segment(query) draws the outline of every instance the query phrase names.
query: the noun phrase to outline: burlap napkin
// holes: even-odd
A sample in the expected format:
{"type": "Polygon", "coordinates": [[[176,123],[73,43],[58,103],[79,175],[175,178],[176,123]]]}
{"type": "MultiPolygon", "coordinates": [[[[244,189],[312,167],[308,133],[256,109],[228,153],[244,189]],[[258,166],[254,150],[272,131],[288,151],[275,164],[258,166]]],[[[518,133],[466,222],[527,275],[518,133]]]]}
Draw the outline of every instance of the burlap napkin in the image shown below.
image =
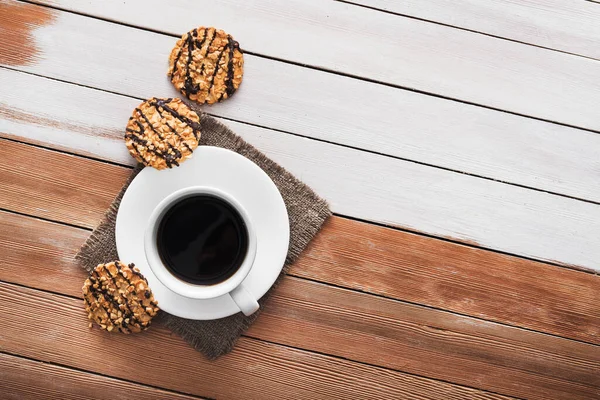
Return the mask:
{"type": "MultiPolygon", "coordinates": [[[[280,191],[288,211],[290,227],[290,245],[284,268],[275,285],[279,282],[287,270],[318,232],[325,221],[331,214],[326,202],[315,194],[310,188],[213,118],[202,113],[201,118],[201,145],[217,146],[232,150],[244,156],[254,162],[268,174],[280,191]]],[[[199,321],[180,318],[161,311],[158,320],[180,336],[211,360],[231,351],[239,336],[255,321],[261,310],[248,317],[240,313],[222,319],[209,321],[199,321]]],[[[81,266],[89,272],[99,264],[118,259],[115,241],[115,224],[116,214],[122,197],[130,182],[143,167],[138,166],[133,171],[128,180],[107,211],[102,221],[83,245],[76,257],[81,266]]],[[[262,308],[272,290],[272,288],[259,302],[262,308]]],[[[136,260],[122,260],[126,262],[136,262],[136,260]]]]}

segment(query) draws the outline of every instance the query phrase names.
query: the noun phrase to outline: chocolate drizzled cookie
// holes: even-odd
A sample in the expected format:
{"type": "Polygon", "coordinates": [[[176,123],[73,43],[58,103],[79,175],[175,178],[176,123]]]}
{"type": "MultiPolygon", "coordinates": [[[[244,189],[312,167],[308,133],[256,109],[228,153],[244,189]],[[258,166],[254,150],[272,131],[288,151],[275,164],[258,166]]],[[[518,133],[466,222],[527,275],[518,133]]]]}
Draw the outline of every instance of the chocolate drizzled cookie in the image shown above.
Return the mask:
{"type": "Polygon", "coordinates": [[[134,332],[140,332],[148,328],[152,319],[157,313],[159,309],[146,280],[136,267],[132,264],[126,265],[119,261],[98,265],[84,284],[83,291],[85,308],[88,313],[88,318],[107,331],[117,331],[127,334],[134,332]]]}
{"type": "Polygon", "coordinates": [[[168,75],[171,81],[180,92],[190,99],[198,102],[212,104],[232,96],[241,83],[243,74],[243,55],[238,43],[226,32],[212,28],[200,27],[185,34],[178,40],[169,57],[169,70],[168,75]]]}
{"type": "Polygon", "coordinates": [[[198,114],[192,110],[178,98],[152,98],[139,105],[134,111],[127,124],[125,136],[125,142],[129,151],[134,158],[145,165],[159,169],[172,168],[191,156],[193,151],[197,148],[201,133],[198,114]]]}

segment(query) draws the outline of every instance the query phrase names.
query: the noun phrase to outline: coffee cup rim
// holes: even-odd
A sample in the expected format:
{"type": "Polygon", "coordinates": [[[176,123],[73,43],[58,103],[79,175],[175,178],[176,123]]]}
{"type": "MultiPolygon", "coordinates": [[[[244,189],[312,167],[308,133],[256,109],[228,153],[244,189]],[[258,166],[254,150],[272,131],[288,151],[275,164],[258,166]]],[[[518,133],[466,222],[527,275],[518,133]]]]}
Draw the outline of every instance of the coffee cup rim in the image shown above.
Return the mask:
{"type": "Polygon", "coordinates": [[[218,188],[207,186],[191,186],[175,191],[163,199],[153,210],[145,228],[144,239],[144,247],[147,263],[154,274],[163,285],[173,292],[182,296],[195,299],[205,299],[214,298],[229,293],[241,284],[252,268],[256,254],[256,237],[252,221],[248,213],[241,203],[228,193],[218,188]],[[187,282],[172,274],[163,263],[160,257],[156,243],[156,237],[160,220],[173,204],[188,197],[199,194],[212,195],[225,201],[235,208],[244,222],[248,236],[248,245],[246,255],[242,264],[234,274],[224,281],[209,285],[198,285],[187,282]]]}

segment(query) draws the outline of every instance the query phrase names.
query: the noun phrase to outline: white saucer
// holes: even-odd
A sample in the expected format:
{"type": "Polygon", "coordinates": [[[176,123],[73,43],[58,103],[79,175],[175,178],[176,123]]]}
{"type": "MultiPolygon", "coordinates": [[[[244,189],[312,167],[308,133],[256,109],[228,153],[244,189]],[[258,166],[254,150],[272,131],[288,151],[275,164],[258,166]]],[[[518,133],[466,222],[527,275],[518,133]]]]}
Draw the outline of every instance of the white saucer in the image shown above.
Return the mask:
{"type": "Polygon", "coordinates": [[[202,320],[224,318],[240,311],[228,294],[212,299],[192,299],[178,295],[167,288],[156,278],[146,261],[144,249],[144,232],[149,216],[160,201],[177,190],[191,186],[212,186],[227,192],[239,201],[247,211],[255,227],[257,242],[257,251],[254,265],[243,282],[245,286],[258,300],[266,293],[276,280],[284,264],[288,249],[290,232],[287,211],[283,200],[276,186],[260,167],[237,153],[217,147],[201,146],[194,151],[193,156],[178,167],[161,171],[147,167],[139,173],[125,192],[118,211],[116,222],[116,244],[120,260],[127,263],[133,262],[147,279],[160,308],[168,313],[184,318],[202,320]]]}

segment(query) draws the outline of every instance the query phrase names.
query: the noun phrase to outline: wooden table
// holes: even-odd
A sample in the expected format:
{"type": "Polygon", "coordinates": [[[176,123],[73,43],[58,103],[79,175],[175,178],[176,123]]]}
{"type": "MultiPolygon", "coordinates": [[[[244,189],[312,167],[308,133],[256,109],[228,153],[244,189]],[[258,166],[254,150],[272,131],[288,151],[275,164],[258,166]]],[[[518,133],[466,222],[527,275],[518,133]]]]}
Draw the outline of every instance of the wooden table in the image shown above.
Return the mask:
{"type": "Polygon", "coordinates": [[[582,0],[397,1],[387,0],[144,1],[0,0],[0,397],[4,399],[50,398],[239,399],[329,398],[418,399],[587,399],[600,398],[600,172],[600,4],[582,0]],[[232,99],[205,109],[325,196],[335,214],[282,283],[254,326],[240,339],[233,353],[210,362],[160,325],[141,335],[116,335],[88,328],[80,294],[85,275],[72,258],[122,185],[133,163],[122,141],[125,123],[133,108],[149,96],[177,96],[166,75],[168,55],[178,36],[199,25],[220,27],[235,36],[245,51],[245,76],[241,88],[232,99]]]}

